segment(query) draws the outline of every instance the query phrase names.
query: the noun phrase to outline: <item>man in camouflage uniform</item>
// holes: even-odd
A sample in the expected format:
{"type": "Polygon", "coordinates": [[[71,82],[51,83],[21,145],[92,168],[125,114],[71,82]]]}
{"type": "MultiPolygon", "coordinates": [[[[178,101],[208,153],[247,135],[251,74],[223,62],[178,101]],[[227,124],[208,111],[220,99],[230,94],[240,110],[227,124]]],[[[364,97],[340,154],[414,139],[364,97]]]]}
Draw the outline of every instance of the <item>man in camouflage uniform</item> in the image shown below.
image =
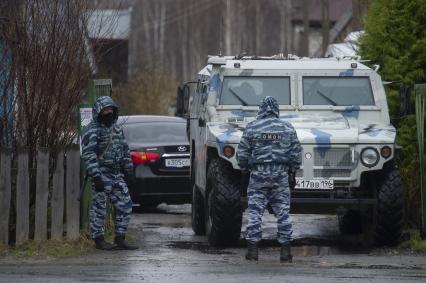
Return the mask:
{"type": "Polygon", "coordinates": [[[118,107],[109,96],[102,96],[97,99],[93,105],[92,114],[93,118],[83,138],[82,147],[82,158],[85,164],[87,172],[92,180],[92,202],[90,212],[90,224],[91,234],[96,244],[96,248],[105,250],[118,249],[137,249],[138,247],[131,245],[125,240],[125,236],[130,219],[130,215],[132,210],[132,203],[125,180],[133,180],[134,176],[133,165],[131,160],[128,146],[124,137],[123,130],[116,123],[118,116],[118,107]],[[106,203],[108,198],[114,206],[116,215],[115,224],[115,234],[114,245],[104,240],[104,222],[106,214],[106,203]]]}
{"type": "Polygon", "coordinates": [[[292,232],[292,226],[289,220],[290,200],[289,178],[288,171],[299,169],[301,162],[301,147],[294,128],[290,123],[280,120],[278,104],[274,97],[267,96],[261,102],[256,120],[249,122],[238,146],[237,159],[241,170],[251,170],[249,185],[247,189],[248,201],[248,216],[247,233],[248,251],[245,259],[252,260],[258,260],[258,250],[257,245],[262,236],[261,226],[262,216],[267,204],[270,204],[277,218],[278,231],[277,235],[278,241],[281,245],[280,261],[285,262],[291,262],[290,243],[292,232]]]}

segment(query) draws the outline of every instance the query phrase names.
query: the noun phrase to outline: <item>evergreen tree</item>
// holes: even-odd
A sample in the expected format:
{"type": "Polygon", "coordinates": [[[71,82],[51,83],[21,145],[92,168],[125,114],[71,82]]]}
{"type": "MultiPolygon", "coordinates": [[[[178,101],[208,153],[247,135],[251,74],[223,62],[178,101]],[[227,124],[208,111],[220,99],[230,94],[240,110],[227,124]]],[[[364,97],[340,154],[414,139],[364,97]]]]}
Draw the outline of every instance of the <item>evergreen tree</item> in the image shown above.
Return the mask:
{"type": "MultiPolygon", "coordinates": [[[[412,87],[416,83],[426,82],[426,0],[374,0],[370,6],[365,21],[365,33],[361,39],[360,46],[360,55],[365,59],[371,60],[371,64],[377,64],[381,66],[380,73],[383,80],[396,82],[393,87],[387,88],[388,98],[391,113],[393,117],[397,116],[399,108],[399,98],[397,89],[401,82],[412,87]]],[[[409,225],[420,225],[420,199],[418,153],[416,139],[416,127],[414,115],[409,115],[398,121],[398,130],[397,143],[404,147],[399,156],[399,164],[406,188],[406,219],[409,225]]]]}

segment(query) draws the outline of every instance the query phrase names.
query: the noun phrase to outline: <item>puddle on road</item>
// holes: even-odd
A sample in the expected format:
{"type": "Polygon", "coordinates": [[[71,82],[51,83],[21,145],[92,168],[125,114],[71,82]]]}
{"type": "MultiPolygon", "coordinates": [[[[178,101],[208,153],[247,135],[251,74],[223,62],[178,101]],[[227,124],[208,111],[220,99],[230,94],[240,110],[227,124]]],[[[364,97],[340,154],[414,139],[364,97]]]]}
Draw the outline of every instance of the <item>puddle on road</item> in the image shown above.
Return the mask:
{"type": "Polygon", "coordinates": [[[296,246],[291,248],[292,254],[295,256],[300,256],[304,257],[313,256],[339,255],[343,255],[364,254],[368,254],[368,251],[360,249],[343,249],[338,247],[326,246],[296,246]]]}
{"type": "MultiPolygon", "coordinates": [[[[366,249],[361,248],[349,247],[343,248],[332,246],[304,245],[300,246],[292,246],[291,250],[293,255],[303,257],[315,256],[338,255],[368,254],[370,251],[366,249]]],[[[209,243],[198,242],[181,241],[168,244],[168,247],[172,248],[192,250],[200,251],[200,252],[208,254],[234,254],[234,253],[225,248],[221,249],[209,246],[209,243]]],[[[271,245],[262,240],[259,249],[277,249],[280,247],[276,244],[271,245]]],[[[237,248],[245,248],[245,243],[240,243],[237,248]]]]}
{"type": "Polygon", "coordinates": [[[181,242],[174,242],[170,244],[167,245],[168,247],[180,249],[192,250],[196,250],[206,254],[215,254],[219,255],[228,254],[235,254],[233,253],[224,249],[221,249],[209,246],[207,243],[197,242],[187,242],[183,241],[181,242]]]}
{"type": "Polygon", "coordinates": [[[155,207],[144,206],[136,205],[133,206],[133,212],[137,214],[158,214],[177,215],[190,215],[191,213],[191,205],[189,204],[177,205],[168,205],[164,203],[162,203],[155,207]]]}
{"type": "MultiPolygon", "coordinates": [[[[153,229],[151,228],[156,228],[165,227],[160,223],[148,222],[144,222],[143,225],[145,229],[148,228],[153,229]]],[[[185,228],[186,226],[184,224],[180,223],[173,223],[175,224],[168,225],[167,228],[185,228]]]]}

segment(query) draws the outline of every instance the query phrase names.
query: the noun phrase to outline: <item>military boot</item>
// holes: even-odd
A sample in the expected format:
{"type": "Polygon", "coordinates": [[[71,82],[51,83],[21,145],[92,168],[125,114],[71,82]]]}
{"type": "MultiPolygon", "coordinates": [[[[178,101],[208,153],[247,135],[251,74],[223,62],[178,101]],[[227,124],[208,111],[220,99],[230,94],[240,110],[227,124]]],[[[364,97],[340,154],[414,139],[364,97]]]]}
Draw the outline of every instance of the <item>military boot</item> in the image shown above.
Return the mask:
{"type": "Polygon", "coordinates": [[[286,243],[281,245],[280,260],[282,262],[287,262],[291,263],[292,262],[292,258],[291,251],[290,243],[286,243]]]}
{"type": "Polygon", "coordinates": [[[111,250],[115,248],[115,245],[112,244],[107,242],[104,240],[104,236],[100,236],[94,239],[96,249],[105,250],[111,250]]]}
{"type": "Polygon", "coordinates": [[[114,242],[116,246],[115,250],[116,249],[123,250],[135,250],[139,248],[138,246],[129,244],[125,239],[125,236],[123,235],[119,236],[116,236],[114,242]]]}
{"type": "Polygon", "coordinates": [[[245,258],[248,260],[258,260],[258,249],[257,242],[255,242],[247,241],[247,252],[245,258]]]}

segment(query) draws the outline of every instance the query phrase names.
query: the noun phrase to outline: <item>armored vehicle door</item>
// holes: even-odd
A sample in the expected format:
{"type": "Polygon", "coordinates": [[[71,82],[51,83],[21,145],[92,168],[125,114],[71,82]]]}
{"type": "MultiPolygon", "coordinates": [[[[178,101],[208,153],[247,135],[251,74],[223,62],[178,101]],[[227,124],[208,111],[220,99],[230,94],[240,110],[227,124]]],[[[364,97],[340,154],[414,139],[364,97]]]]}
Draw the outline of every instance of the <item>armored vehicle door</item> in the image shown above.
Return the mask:
{"type": "Polygon", "coordinates": [[[206,82],[199,81],[195,92],[192,99],[190,113],[190,128],[191,158],[194,158],[190,165],[197,168],[197,170],[190,170],[196,173],[195,178],[195,184],[200,188],[205,189],[206,168],[206,157],[207,155],[205,146],[206,130],[205,110],[207,97],[207,93],[208,87],[206,82]]]}

